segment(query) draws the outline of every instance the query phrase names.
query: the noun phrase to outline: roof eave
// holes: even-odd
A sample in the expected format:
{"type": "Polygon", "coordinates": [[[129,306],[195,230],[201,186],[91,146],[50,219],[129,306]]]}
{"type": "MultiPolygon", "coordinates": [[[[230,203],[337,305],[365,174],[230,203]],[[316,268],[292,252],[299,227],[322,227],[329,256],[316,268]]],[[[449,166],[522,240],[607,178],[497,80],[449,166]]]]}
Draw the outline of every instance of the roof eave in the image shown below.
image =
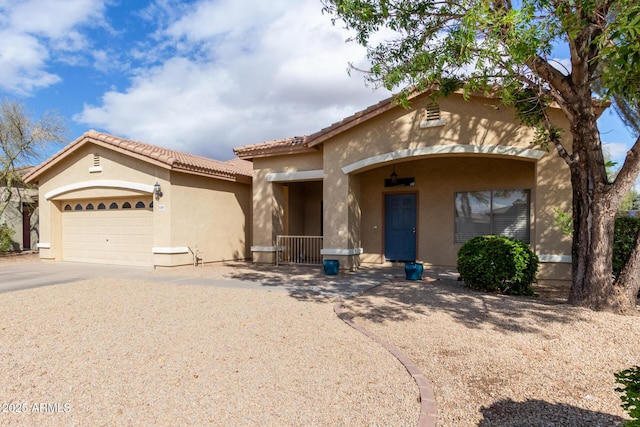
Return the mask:
{"type": "Polygon", "coordinates": [[[178,165],[170,169],[173,171],[193,175],[205,177],[210,178],[214,178],[227,181],[241,183],[250,184],[252,181],[252,177],[247,175],[242,174],[228,173],[216,171],[206,170],[200,170],[192,168],[184,167],[178,165]]]}
{"type": "Polygon", "coordinates": [[[393,102],[394,97],[390,97],[359,112],[315,133],[310,135],[307,139],[307,144],[310,148],[315,147],[325,141],[341,133],[365,122],[391,109],[399,106],[393,102]]]}
{"type": "Polygon", "coordinates": [[[318,147],[287,147],[266,148],[258,150],[250,150],[244,155],[241,150],[234,151],[237,157],[244,160],[251,160],[257,158],[269,157],[283,155],[301,154],[308,153],[315,153],[319,151],[318,147]]]}

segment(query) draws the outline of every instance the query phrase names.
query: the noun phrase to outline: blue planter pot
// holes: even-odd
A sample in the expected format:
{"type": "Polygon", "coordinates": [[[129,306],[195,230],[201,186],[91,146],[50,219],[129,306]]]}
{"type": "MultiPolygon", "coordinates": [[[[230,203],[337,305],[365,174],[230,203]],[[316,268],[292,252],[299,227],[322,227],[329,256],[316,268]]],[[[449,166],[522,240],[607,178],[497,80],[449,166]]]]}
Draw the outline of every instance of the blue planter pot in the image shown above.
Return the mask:
{"type": "Polygon", "coordinates": [[[327,259],[323,261],[324,274],[329,275],[337,275],[339,270],[339,261],[337,260],[331,259],[327,259]]]}
{"type": "Polygon", "coordinates": [[[423,268],[423,264],[421,263],[410,262],[405,264],[405,275],[407,280],[422,280],[423,268]]]}

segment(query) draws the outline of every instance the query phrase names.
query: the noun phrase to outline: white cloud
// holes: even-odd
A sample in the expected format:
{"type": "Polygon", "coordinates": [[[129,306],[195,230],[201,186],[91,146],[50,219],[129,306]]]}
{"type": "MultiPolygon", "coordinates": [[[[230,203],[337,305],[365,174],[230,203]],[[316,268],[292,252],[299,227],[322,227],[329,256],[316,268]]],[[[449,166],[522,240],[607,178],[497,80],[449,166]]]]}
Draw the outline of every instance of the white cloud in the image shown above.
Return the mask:
{"type": "Polygon", "coordinates": [[[165,28],[163,43],[176,47],[172,56],[150,69],[138,68],[128,89],[121,92],[111,91],[104,94],[99,105],[85,105],[84,110],[73,118],[78,122],[122,136],[193,153],[224,159],[232,157],[232,147],[274,139],[314,132],[389,95],[383,91],[374,92],[364,86],[363,78],[357,74],[350,78],[346,71],[349,61],[364,62],[365,51],[354,44],[345,44],[348,33],[331,25],[330,17],[321,14],[321,5],[317,0],[255,1],[250,3],[229,1],[200,1],[190,10],[165,28]]]}
{"type": "Polygon", "coordinates": [[[28,94],[35,89],[51,85],[60,81],[60,77],[45,71],[49,55],[47,51],[34,37],[24,34],[17,34],[6,31],[0,31],[0,38],[2,42],[0,46],[0,87],[19,94],[28,94]]]}
{"type": "Polygon", "coordinates": [[[627,143],[607,142],[603,144],[603,151],[608,158],[612,161],[617,163],[615,170],[621,167],[623,163],[629,148],[627,143]]]}
{"type": "Polygon", "coordinates": [[[100,21],[104,7],[102,0],[31,0],[18,3],[10,12],[10,26],[18,32],[41,35],[53,39],[64,39],[69,31],[77,25],[91,21],[100,21]]]}
{"type": "Polygon", "coordinates": [[[549,60],[549,61],[551,65],[552,66],[561,72],[563,74],[568,76],[571,71],[572,67],[571,60],[570,58],[553,58],[549,60]]]}
{"type": "MultiPolygon", "coordinates": [[[[85,24],[99,25],[104,7],[104,0],[28,0],[17,3],[0,2],[0,31],[2,43],[0,45],[0,88],[12,93],[23,95],[31,95],[35,90],[53,85],[61,81],[61,77],[48,71],[53,54],[59,51],[66,53],[86,48],[88,43],[75,27],[85,24]]],[[[75,62],[67,58],[67,62],[75,62]]]]}

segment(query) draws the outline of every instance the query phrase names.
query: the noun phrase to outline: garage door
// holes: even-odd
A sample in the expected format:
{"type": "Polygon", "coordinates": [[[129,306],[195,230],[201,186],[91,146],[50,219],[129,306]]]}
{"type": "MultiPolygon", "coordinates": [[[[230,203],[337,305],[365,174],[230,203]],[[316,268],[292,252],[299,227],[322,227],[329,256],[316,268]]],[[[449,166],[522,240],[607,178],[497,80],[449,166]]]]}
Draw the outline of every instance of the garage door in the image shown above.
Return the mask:
{"type": "Polygon", "coordinates": [[[152,211],[146,208],[136,209],[132,207],[121,209],[123,205],[131,207],[131,203],[122,204],[112,203],[112,208],[96,209],[95,206],[104,207],[103,203],[74,203],[65,206],[62,216],[63,259],[67,261],[144,266],[153,266],[153,220],[152,211]]]}

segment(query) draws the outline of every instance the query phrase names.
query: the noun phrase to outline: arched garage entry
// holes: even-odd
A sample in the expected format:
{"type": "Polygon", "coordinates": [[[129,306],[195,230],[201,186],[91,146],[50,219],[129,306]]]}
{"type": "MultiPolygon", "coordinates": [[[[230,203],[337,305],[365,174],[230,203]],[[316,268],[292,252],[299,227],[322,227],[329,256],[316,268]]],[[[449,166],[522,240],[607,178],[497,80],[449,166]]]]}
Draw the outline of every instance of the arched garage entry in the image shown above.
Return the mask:
{"type": "Polygon", "coordinates": [[[140,266],[153,266],[153,214],[150,197],[145,198],[113,199],[62,202],[63,206],[61,231],[62,235],[62,257],[64,261],[83,262],[140,266]]]}

